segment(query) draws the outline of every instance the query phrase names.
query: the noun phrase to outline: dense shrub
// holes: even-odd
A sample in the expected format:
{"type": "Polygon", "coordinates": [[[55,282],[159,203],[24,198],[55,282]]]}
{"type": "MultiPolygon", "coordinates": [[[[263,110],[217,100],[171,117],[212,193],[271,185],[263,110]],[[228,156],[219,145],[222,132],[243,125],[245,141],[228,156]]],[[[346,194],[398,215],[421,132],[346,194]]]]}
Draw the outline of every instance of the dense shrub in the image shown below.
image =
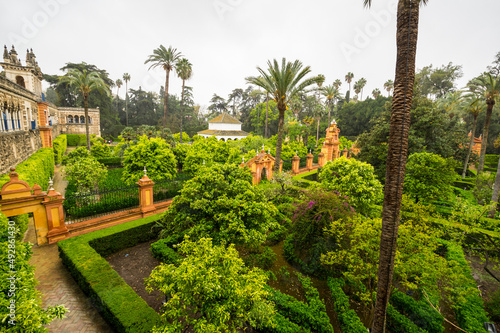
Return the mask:
{"type": "Polygon", "coordinates": [[[29,220],[29,215],[27,214],[23,214],[15,216],[9,217],[9,220],[14,221],[16,226],[16,234],[15,236],[17,241],[22,241],[26,232],[28,228],[29,220]]]}
{"type": "Polygon", "coordinates": [[[110,325],[118,332],[149,332],[159,320],[159,316],[111,267],[103,257],[107,256],[120,250],[155,238],[158,235],[150,230],[160,216],[154,215],[149,217],[129,222],[83,235],[67,239],[58,243],[60,257],[80,287],[90,298],[110,325]]]}
{"type": "Polygon", "coordinates": [[[166,264],[177,264],[181,257],[173,247],[175,245],[180,243],[183,239],[182,235],[175,234],[165,238],[159,240],[151,245],[151,251],[154,257],[166,264]]]}
{"type": "MultiPolygon", "coordinates": [[[[176,158],[178,166],[179,169],[183,169],[184,163],[188,152],[191,148],[191,145],[187,144],[188,143],[185,143],[181,144],[176,144],[172,149],[173,152],[176,158]]],[[[183,141],[186,142],[188,141],[183,141]]]]}
{"type": "Polygon", "coordinates": [[[485,163],[484,161],[485,166],[487,166],[491,168],[494,168],[495,170],[496,171],[499,159],[499,155],[495,155],[487,154],[485,156],[485,163]]]}
{"type": "Polygon", "coordinates": [[[67,148],[67,137],[64,133],[53,140],[54,158],[55,164],[61,164],[62,160],[67,148]]]}
{"type": "MultiPolygon", "coordinates": [[[[32,188],[35,183],[41,186],[43,190],[47,190],[48,186],[49,177],[53,177],[54,173],[54,153],[52,148],[42,148],[32,155],[25,161],[16,166],[16,171],[19,175],[19,179],[27,182],[32,188]]],[[[6,182],[10,181],[9,175],[5,173],[0,179],[0,189],[6,182]]]]}
{"type": "Polygon", "coordinates": [[[370,164],[353,159],[349,159],[342,157],[329,162],[323,167],[319,176],[322,187],[328,190],[337,191],[341,194],[348,197],[350,203],[360,214],[373,216],[375,209],[375,205],[380,204],[383,196],[381,183],[377,179],[374,173],[374,169],[370,164]]]}
{"type": "Polygon", "coordinates": [[[490,298],[486,303],[486,309],[492,320],[497,321],[495,322],[500,322],[500,290],[496,290],[490,298]]]}
{"type": "Polygon", "coordinates": [[[349,303],[349,299],[341,288],[344,286],[344,279],[335,279],[330,277],[328,280],[328,286],[332,294],[332,298],[334,302],[334,308],[340,325],[343,332],[356,333],[364,333],[367,331],[355,311],[351,309],[349,303]]]}
{"type": "Polygon", "coordinates": [[[110,147],[106,144],[96,139],[93,139],[92,142],[91,151],[91,155],[97,159],[102,158],[110,157],[111,151],[110,147]]]}
{"type": "Polygon", "coordinates": [[[248,255],[243,258],[246,266],[251,267],[258,267],[266,270],[270,269],[276,260],[276,255],[270,247],[266,246],[258,253],[252,253],[248,255]]]}
{"type": "Polygon", "coordinates": [[[76,161],[80,159],[90,157],[90,153],[86,147],[79,147],[69,152],[62,158],[62,165],[72,165],[76,161]]]}

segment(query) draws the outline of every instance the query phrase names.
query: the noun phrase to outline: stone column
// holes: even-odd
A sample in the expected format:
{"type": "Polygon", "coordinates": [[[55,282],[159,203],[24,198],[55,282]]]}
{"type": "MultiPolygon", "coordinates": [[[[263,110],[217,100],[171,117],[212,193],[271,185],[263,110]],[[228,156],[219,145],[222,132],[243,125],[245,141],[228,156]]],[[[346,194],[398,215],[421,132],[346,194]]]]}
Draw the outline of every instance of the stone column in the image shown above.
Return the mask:
{"type": "Polygon", "coordinates": [[[63,203],[64,199],[60,193],[56,192],[52,186],[53,184],[52,180],[50,180],[49,185],[50,187],[47,194],[43,199],[42,203],[45,207],[48,227],[48,232],[47,237],[49,244],[54,243],[65,238],[69,235],[69,231],[65,225],[63,207],[63,203]]]}
{"type": "Polygon", "coordinates": [[[312,169],[313,160],[314,156],[312,155],[311,150],[307,156],[307,160],[306,165],[308,171],[311,171],[312,169]]]}
{"type": "Polygon", "coordinates": [[[144,176],[138,181],[139,189],[139,205],[142,213],[144,214],[149,213],[156,210],[154,205],[153,190],[154,183],[146,174],[146,169],[144,169],[144,176]]]}
{"type": "Polygon", "coordinates": [[[318,157],[318,163],[319,167],[323,167],[325,163],[324,160],[324,156],[323,152],[321,152],[318,157]]]}
{"type": "Polygon", "coordinates": [[[298,174],[299,171],[300,157],[298,157],[297,152],[296,154],[292,159],[292,174],[298,174]]]}

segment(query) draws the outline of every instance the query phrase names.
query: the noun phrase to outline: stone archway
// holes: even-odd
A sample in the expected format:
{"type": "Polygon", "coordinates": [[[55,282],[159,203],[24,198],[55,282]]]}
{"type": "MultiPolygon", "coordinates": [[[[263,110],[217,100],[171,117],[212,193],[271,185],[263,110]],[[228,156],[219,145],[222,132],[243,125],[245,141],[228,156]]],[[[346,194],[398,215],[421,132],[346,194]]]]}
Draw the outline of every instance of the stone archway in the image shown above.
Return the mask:
{"type": "Polygon", "coordinates": [[[15,168],[11,168],[10,177],[10,181],[3,185],[0,192],[0,209],[6,217],[16,216],[22,214],[33,213],[38,245],[55,242],[66,237],[69,233],[64,223],[63,202],[63,197],[51,187],[48,192],[43,192],[40,186],[36,184],[31,188],[28,183],[18,179],[18,175],[15,171],[15,168]]]}
{"type": "MultiPolygon", "coordinates": [[[[255,185],[259,184],[261,180],[263,175],[270,181],[273,177],[273,171],[275,163],[275,159],[270,153],[266,153],[263,148],[256,156],[245,163],[244,160],[240,167],[249,167],[251,171],[253,179],[253,184],[255,185]],[[262,171],[265,170],[265,172],[262,171]]],[[[280,169],[280,173],[281,171],[283,162],[281,160],[280,169]]]]}

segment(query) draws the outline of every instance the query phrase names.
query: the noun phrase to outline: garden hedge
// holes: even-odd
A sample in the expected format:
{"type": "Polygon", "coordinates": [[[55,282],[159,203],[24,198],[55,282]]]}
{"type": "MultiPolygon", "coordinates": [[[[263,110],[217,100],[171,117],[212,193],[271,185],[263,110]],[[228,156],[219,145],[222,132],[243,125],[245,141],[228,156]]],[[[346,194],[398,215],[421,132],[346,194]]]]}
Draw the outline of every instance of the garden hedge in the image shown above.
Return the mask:
{"type": "Polygon", "coordinates": [[[122,165],[122,158],[120,157],[105,157],[101,158],[97,158],[97,161],[102,164],[103,164],[108,167],[121,167],[122,165]]]}
{"type": "Polygon", "coordinates": [[[110,325],[118,332],[149,332],[155,324],[159,323],[160,317],[111,267],[104,257],[123,249],[155,238],[157,235],[152,228],[161,215],[157,214],[152,216],[64,240],[58,243],[60,257],[80,287],[90,298],[110,325]]]}
{"type": "MultiPolygon", "coordinates": [[[[66,134],[67,136],[67,145],[70,146],[86,146],[87,144],[87,139],[86,134],[66,134]]],[[[95,137],[95,134],[94,134],[90,136],[92,137],[90,138],[95,137]]]]}
{"type": "Polygon", "coordinates": [[[178,244],[183,241],[183,235],[174,234],[166,238],[161,239],[156,242],[152,244],[150,249],[153,256],[162,262],[168,264],[177,264],[181,257],[173,247],[173,245],[178,244]]]}
{"type": "Polygon", "coordinates": [[[330,290],[332,294],[332,298],[334,302],[334,308],[337,314],[337,317],[342,330],[345,333],[365,333],[368,331],[364,326],[354,310],[351,309],[349,303],[349,299],[344,292],[342,288],[345,283],[343,279],[336,279],[329,277],[327,283],[330,290]]]}
{"type": "Polygon", "coordinates": [[[486,154],[485,157],[485,166],[495,169],[495,173],[496,171],[500,155],[486,154]]]}
{"type": "Polygon", "coordinates": [[[426,333],[427,331],[420,328],[416,325],[409,319],[403,315],[398,312],[391,304],[387,304],[387,309],[386,324],[389,331],[393,333],[426,333]]]}
{"type": "MultiPolygon", "coordinates": [[[[54,152],[52,148],[42,148],[32,155],[25,161],[16,166],[16,171],[19,175],[19,179],[27,182],[31,187],[36,183],[42,187],[42,190],[47,190],[49,178],[54,175],[54,152]]],[[[6,174],[0,177],[0,188],[10,180],[9,174],[6,174]]]]}
{"type": "Polygon", "coordinates": [[[63,155],[65,154],[67,147],[67,138],[66,134],[59,135],[59,136],[53,140],[54,157],[54,161],[56,165],[61,164],[63,155]]]}
{"type": "Polygon", "coordinates": [[[430,333],[442,333],[444,329],[443,325],[444,317],[434,309],[426,302],[422,300],[417,302],[414,298],[396,290],[391,296],[390,301],[396,310],[407,317],[419,327],[430,333]]]}
{"type": "MultiPolygon", "coordinates": [[[[455,309],[457,322],[461,328],[470,333],[487,333],[483,325],[486,322],[490,322],[485,311],[483,301],[479,294],[474,295],[470,295],[465,298],[465,302],[460,302],[455,309]]],[[[439,240],[447,249],[446,258],[449,261],[456,261],[460,267],[464,275],[468,277],[470,282],[469,285],[463,287],[477,287],[471,273],[469,265],[465,258],[462,248],[454,243],[443,240],[439,240]]]]}

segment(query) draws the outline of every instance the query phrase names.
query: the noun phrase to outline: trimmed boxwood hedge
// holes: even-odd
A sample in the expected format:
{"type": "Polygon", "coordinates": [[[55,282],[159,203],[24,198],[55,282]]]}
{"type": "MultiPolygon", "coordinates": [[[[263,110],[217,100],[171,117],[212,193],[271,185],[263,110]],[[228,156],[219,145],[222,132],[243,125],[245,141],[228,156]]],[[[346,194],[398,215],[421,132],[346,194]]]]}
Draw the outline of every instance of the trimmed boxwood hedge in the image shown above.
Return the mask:
{"type": "MultiPolygon", "coordinates": [[[[54,153],[52,148],[42,148],[32,155],[25,161],[16,166],[16,171],[19,175],[19,179],[27,182],[31,187],[36,183],[42,187],[42,190],[47,190],[49,178],[54,175],[54,153]]],[[[0,177],[0,188],[10,180],[9,174],[6,174],[0,177]]]]}
{"type": "Polygon", "coordinates": [[[393,333],[426,333],[427,331],[422,329],[417,326],[409,319],[403,315],[398,312],[391,304],[387,304],[387,309],[386,324],[389,331],[393,333]]]}
{"type": "Polygon", "coordinates": [[[417,301],[411,297],[401,292],[397,291],[391,295],[390,301],[396,310],[407,317],[418,326],[430,333],[442,333],[444,329],[443,323],[444,317],[430,306],[426,301],[417,301]]]}
{"type": "Polygon", "coordinates": [[[53,140],[54,157],[54,161],[56,165],[61,164],[63,155],[65,154],[67,147],[67,138],[66,134],[59,135],[59,136],[53,140]]]}
{"type": "Polygon", "coordinates": [[[121,157],[106,157],[102,158],[98,158],[97,161],[100,163],[105,165],[109,167],[121,167],[122,165],[122,161],[121,157]]]}
{"type": "MultiPolygon", "coordinates": [[[[86,134],[67,134],[67,145],[70,146],[86,146],[87,144],[87,139],[86,134]]],[[[91,138],[96,136],[97,135],[93,134],[92,133],[91,138]]]]}
{"type": "Polygon", "coordinates": [[[332,294],[332,298],[334,302],[334,308],[337,314],[337,317],[341,327],[342,331],[346,333],[366,333],[367,330],[357,315],[355,311],[351,309],[349,303],[349,299],[342,289],[345,283],[343,279],[339,278],[336,279],[329,277],[327,283],[330,290],[332,294]]]}
{"type": "MultiPolygon", "coordinates": [[[[461,328],[470,333],[487,333],[482,323],[489,322],[484,306],[482,298],[478,293],[474,295],[470,295],[466,297],[464,302],[457,304],[457,308],[455,309],[457,322],[461,328]]],[[[463,286],[468,287],[472,286],[476,287],[475,281],[473,279],[469,265],[466,260],[462,248],[454,243],[443,240],[439,240],[447,249],[446,258],[448,261],[452,260],[456,261],[461,268],[464,275],[468,277],[470,281],[469,286],[463,286]]]]}
{"type": "Polygon", "coordinates": [[[118,332],[148,332],[160,321],[160,317],[111,267],[104,257],[123,249],[155,238],[157,235],[152,228],[161,215],[155,215],[64,240],[58,243],[60,257],[80,287],[90,298],[110,325],[118,332]]]}

